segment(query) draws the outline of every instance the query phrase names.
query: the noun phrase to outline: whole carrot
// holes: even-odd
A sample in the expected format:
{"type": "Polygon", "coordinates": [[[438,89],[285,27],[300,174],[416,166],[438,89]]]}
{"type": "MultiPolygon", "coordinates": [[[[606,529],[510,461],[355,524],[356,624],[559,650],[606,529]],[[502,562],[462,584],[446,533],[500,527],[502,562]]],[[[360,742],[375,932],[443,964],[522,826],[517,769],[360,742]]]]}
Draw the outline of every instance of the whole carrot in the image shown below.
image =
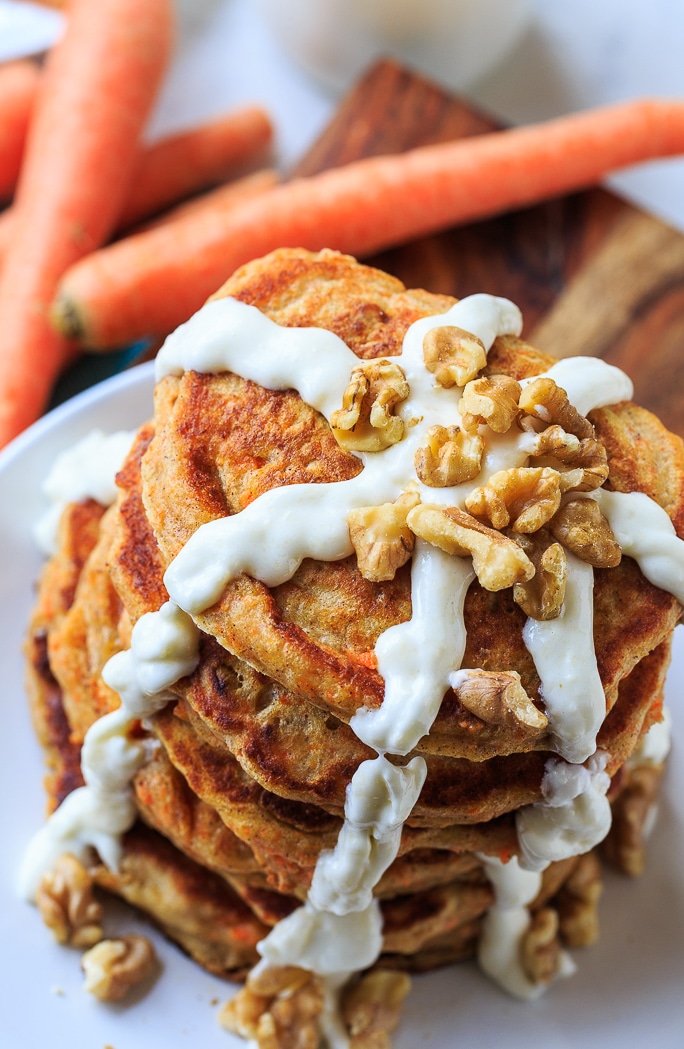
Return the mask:
{"type": "Polygon", "coordinates": [[[170,56],[174,24],[172,0],[72,0],[64,38],[52,49],[40,84],[16,197],[16,229],[0,278],[0,358],[3,380],[0,396],[0,447],[37,417],[44,406],[56,375],[70,354],[69,344],[50,327],[47,312],[61,274],[74,262],[106,241],[118,221],[139,149],[140,136],[170,56]]]}
{"type": "MultiPolygon", "coordinates": [[[[272,137],[272,125],[266,113],[260,107],[250,106],[234,110],[202,125],[162,139],[142,150],[136,162],[126,200],[117,222],[117,230],[124,229],[187,197],[222,181],[259,155],[272,137]]],[[[15,209],[9,206],[0,215],[0,267],[10,246],[16,227],[15,209]]]]}
{"type": "Polygon", "coordinates": [[[13,193],[19,173],[28,126],[40,76],[38,66],[31,61],[24,60],[6,63],[0,66],[0,201],[8,199],[13,193]]]}
{"type": "Polygon", "coordinates": [[[318,250],[326,246],[361,256],[449,226],[480,218],[594,184],[611,171],[646,160],[684,152],[684,103],[652,100],[634,100],[533,125],[416,149],[400,155],[373,157],[278,187],[233,212],[221,222],[182,220],[173,231],[170,227],[118,242],[73,266],[61,282],[52,317],[61,330],[92,347],[107,348],[147,334],[164,335],[188,317],[240,264],[280,246],[295,246],[318,250]]]}

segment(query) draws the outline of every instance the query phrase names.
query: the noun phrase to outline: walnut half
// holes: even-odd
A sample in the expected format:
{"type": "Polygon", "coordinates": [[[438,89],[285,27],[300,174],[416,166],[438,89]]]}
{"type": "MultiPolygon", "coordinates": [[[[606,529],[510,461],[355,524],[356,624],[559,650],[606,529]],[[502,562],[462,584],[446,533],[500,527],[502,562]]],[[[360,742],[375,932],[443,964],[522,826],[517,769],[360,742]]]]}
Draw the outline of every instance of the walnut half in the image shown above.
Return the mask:
{"type": "Polygon", "coordinates": [[[451,673],[449,682],[463,706],[477,717],[488,724],[505,725],[518,728],[528,734],[536,734],[546,729],[549,719],[537,709],[522,685],[519,673],[512,671],[487,671],[479,669],[462,669],[451,673]]]}
{"type": "Polygon", "coordinates": [[[567,578],[567,557],[561,544],[553,541],[547,529],[543,528],[531,535],[516,535],[515,539],[525,552],[535,567],[535,573],[532,579],[515,584],[513,590],[514,601],[520,606],[527,616],[539,621],[547,621],[558,617],[561,613],[565,597],[567,578]]]}
{"type": "Polygon", "coordinates": [[[350,511],[347,518],[351,541],[357,556],[358,569],[364,578],[375,582],[393,579],[398,568],[409,560],[414,546],[414,537],[406,522],[408,512],[419,503],[418,493],[409,490],[403,493],[395,502],[363,507],[350,511]]]}
{"type": "Polygon", "coordinates": [[[558,937],[559,921],[557,912],[553,908],[545,907],[533,913],[529,926],[522,938],[520,946],[520,959],[523,970],[533,985],[545,985],[551,983],[559,971],[561,960],[561,947],[558,937]]]}
{"type": "Polygon", "coordinates": [[[260,1049],[318,1049],[320,1041],[319,1019],[325,1003],[320,980],[308,971],[295,967],[267,966],[250,974],[244,987],[219,1012],[218,1021],[225,1029],[251,1041],[260,1049]]]}
{"type": "Polygon", "coordinates": [[[463,557],[472,556],[474,570],[482,587],[491,591],[497,591],[531,578],[534,574],[534,566],[518,544],[501,533],[482,524],[469,514],[457,507],[446,508],[429,504],[420,504],[410,511],[406,521],[414,534],[448,553],[463,557]]]}
{"type": "Polygon", "coordinates": [[[53,870],[43,876],[36,895],[36,902],[44,922],[51,929],[58,943],[84,948],[92,946],[102,939],[102,907],[93,895],[93,878],[79,860],[68,852],[59,858],[53,870]]]}
{"type": "Polygon", "coordinates": [[[369,973],[347,987],[343,993],[341,1007],[342,1017],[350,1036],[350,1049],[390,1049],[389,1035],[398,1023],[402,1004],[410,989],[410,979],[405,973],[379,969],[369,973]]]}
{"type": "Polygon", "coordinates": [[[486,423],[495,433],[506,433],[518,415],[518,401],[521,391],[521,386],[516,380],[504,373],[490,376],[482,376],[467,383],[463,391],[460,407],[463,428],[472,432],[481,423],[486,423]]]}
{"type": "Polygon", "coordinates": [[[145,937],[132,934],[116,939],[108,939],[102,940],[83,955],[81,963],[85,974],[85,989],[101,1001],[118,1001],[125,997],[130,991],[141,984],[152,975],[156,966],[156,956],[152,943],[145,937]]]}
{"type": "Polygon", "coordinates": [[[620,563],[622,555],[621,549],[607,520],[602,513],[598,505],[592,498],[579,498],[569,500],[552,516],[549,526],[554,537],[579,558],[595,567],[615,567],[620,563]]]}
{"type": "Polygon", "coordinates": [[[485,446],[484,439],[478,435],[469,433],[456,426],[445,427],[440,425],[435,425],[428,428],[425,435],[425,441],[416,452],[414,463],[417,475],[424,484],[431,487],[450,487],[472,479],[480,472],[485,446]]]}
{"type": "Polygon", "coordinates": [[[561,499],[560,474],[554,469],[547,467],[517,467],[495,472],[490,476],[485,485],[475,489],[468,495],[465,501],[468,511],[475,516],[490,521],[494,529],[509,527],[515,532],[532,533],[547,523],[559,508],[561,499]]]}
{"type": "Polygon", "coordinates": [[[380,451],[402,440],[404,433],[404,421],[393,413],[396,405],[408,397],[410,389],[402,368],[394,362],[386,359],[364,361],[352,370],[350,381],[343,395],[342,407],[331,414],[330,423],[334,436],[342,448],[352,451],[380,451]]]}
{"type": "Polygon", "coordinates": [[[423,354],[426,367],[429,372],[435,375],[436,381],[445,388],[456,386],[462,387],[475,378],[481,369],[486,366],[487,356],[483,342],[473,334],[453,325],[445,325],[430,329],[425,336],[423,342],[423,354]]]}
{"type": "Polygon", "coordinates": [[[581,856],[570,876],[566,880],[556,896],[554,903],[559,915],[559,927],[561,938],[566,945],[572,948],[591,946],[598,938],[598,904],[602,890],[602,874],[600,862],[592,851],[581,856]]]}

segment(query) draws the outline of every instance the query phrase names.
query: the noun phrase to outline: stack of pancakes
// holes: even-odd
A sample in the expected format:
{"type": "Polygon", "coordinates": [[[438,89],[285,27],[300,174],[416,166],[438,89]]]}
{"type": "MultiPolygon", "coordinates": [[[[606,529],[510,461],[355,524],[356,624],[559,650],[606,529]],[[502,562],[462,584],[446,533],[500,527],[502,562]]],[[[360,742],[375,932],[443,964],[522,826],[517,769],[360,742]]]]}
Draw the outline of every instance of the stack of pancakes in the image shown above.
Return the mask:
{"type": "MultiPolygon", "coordinates": [[[[133,783],[140,820],[126,837],[120,871],[95,866],[97,882],[139,906],[201,964],[212,971],[240,977],[257,960],[256,943],[305,898],[318,854],[334,845],[341,826],[346,787],[360,762],[374,755],[347,725],[357,709],[381,704],[384,685],[372,658],[376,640],[387,628],[411,617],[410,563],[385,583],[362,578],[354,556],[334,563],[305,560],[290,580],[272,589],[245,575],[232,581],[216,604],[196,618],[202,632],[199,667],[172,687],[167,705],[138,730],[148,741],[148,759],[133,783]]],[[[118,478],[120,498],[109,510],[92,501],[68,506],[61,521],[58,551],[45,568],[28,638],[29,686],[34,719],[50,768],[47,785],[52,808],[80,783],[79,749],[89,725],[120,702],[99,676],[110,655],[129,646],[132,624],[168,599],[162,577],[167,566],[202,523],[238,512],[273,486],[350,479],[361,469],[360,460],[339,447],[326,420],[292,391],[272,392],[232,374],[187,373],[158,383],[152,420],[141,428],[118,478]]],[[[472,955],[493,895],[477,853],[508,857],[516,852],[515,810],[541,799],[541,780],[551,751],[549,737],[479,720],[449,691],[432,730],[417,747],[429,767],[426,784],[403,832],[400,854],[377,886],[384,919],[384,964],[420,970],[472,955]]],[[[398,355],[408,326],[421,317],[446,311],[453,299],[404,288],[398,280],[332,252],[316,254],[285,249],[240,269],[219,292],[255,306],[282,326],[320,326],[335,332],[362,359],[398,355]]],[[[648,582],[628,557],[617,566],[595,571],[594,636],[607,713],[597,744],[608,753],[613,799],[626,780],[623,767],[648,728],[660,719],[671,636],[682,610],[675,599],[648,582]]],[[[627,402],[590,413],[610,463],[609,489],[645,492],[663,506],[684,536],[684,449],[653,415],[627,402]]],[[[462,667],[517,671],[528,694],[542,708],[538,675],[521,636],[526,617],[507,589],[492,593],[473,583],[464,606],[468,642],[462,667]]],[[[489,353],[487,374],[506,373],[518,379],[542,372],[554,362],[515,337],[501,337],[489,353]]],[[[574,858],[548,867],[534,909],[557,900],[580,860],[574,858]]]]}

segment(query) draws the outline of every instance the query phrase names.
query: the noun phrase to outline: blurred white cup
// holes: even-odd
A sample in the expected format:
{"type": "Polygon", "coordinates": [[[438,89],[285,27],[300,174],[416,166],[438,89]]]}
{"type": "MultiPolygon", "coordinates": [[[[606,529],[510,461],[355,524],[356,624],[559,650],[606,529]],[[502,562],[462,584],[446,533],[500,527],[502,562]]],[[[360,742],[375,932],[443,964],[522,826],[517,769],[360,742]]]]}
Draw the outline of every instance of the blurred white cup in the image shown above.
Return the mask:
{"type": "Polygon", "coordinates": [[[335,93],[346,90],[357,76],[376,58],[391,56],[456,90],[462,89],[494,66],[516,42],[529,22],[533,0],[284,0],[257,0],[258,6],[283,48],[302,68],[335,93]]]}

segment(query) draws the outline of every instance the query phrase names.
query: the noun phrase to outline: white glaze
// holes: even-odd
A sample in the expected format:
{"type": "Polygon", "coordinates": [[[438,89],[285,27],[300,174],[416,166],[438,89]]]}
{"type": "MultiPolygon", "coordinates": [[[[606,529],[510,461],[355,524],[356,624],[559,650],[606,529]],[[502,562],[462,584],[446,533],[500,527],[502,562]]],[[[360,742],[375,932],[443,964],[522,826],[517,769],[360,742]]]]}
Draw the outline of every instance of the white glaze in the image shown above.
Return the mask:
{"type": "Polygon", "coordinates": [[[64,509],[70,503],[93,499],[103,506],[109,506],[115,501],[117,494],[115,475],[121,467],[135,437],[134,432],[120,431],[107,435],[100,430],[93,430],[81,440],[57,457],[43,485],[43,492],[49,503],[49,507],[33,529],[34,538],[40,550],[49,557],[57,550],[57,535],[59,520],[64,509]]]}
{"type": "Polygon", "coordinates": [[[606,795],[611,779],[605,771],[608,755],[597,751],[584,765],[573,764],[557,759],[549,759],[542,782],[543,802],[525,806],[516,812],[516,825],[521,855],[521,866],[533,871],[543,871],[550,863],[588,852],[605,838],[611,826],[611,809],[606,795]]]}
{"type": "Polygon", "coordinates": [[[626,763],[628,768],[649,767],[657,767],[664,763],[671,749],[672,737],[672,718],[669,708],[663,708],[661,721],[655,722],[641,738],[637,747],[626,763]]]}
{"type": "Polygon", "coordinates": [[[398,854],[403,825],[417,801],[426,776],[426,764],[422,758],[416,757],[404,767],[392,765],[382,754],[360,764],[347,789],[344,822],[334,849],[322,851],[316,864],[308,899],[319,911],[329,911],[339,915],[364,910],[370,905],[374,887],[398,854]]]}
{"type": "Polygon", "coordinates": [[[398,754],[408,754],[431,728],[448,685],[450,673],[460,666],[466,642],[463,607],[468,588],[475,575],[470,560],[451,556],[417,538],[414,552],[411,573],[412,616],[410,620],[391,627],[379,636],[375,649],[379,671],[386,683],[383,704],[375,709],[361,708],[349,722],[359,739],[376,749],[398,754]]]}
{"type": "Polygon", "coordinates": [[[104,680],[119,691],[122,702],[119,708],[96,721],[86,733],[82,750],[81,763],[85,786],[71,792],[29,844],[20,873],[20,886],[25,898],[33,900],[43,875],[53,867],[61,855],[68,852],[87,863],[92,848],[96,849],[105,865],[114,870],[118,868],[121,850],[121,835],[133,825],[137,812],[131,789],[131,780],[146,758],[145,744],[130,740],[129,733],[137,720],[150,715],[167,701],[166,689],[177,680],[194,669],[198,659],[199,632],[190,618],[169,602],[158,611],[142,617],[133,628],[130,650],[118,653],[107,663],[103,671],[104,680]]]}
{"type": "Polygon", "coordinates": [[[684,541],[678,538],[673,525],[666,511],[656,502],[641,492],[624,493],[599,489],[591,494],[607,519],[624,554],[636,560],[643,575],[656,586],[672,594],[684,605],[684,541]]]}
{"type": "Polygon", "coordinates": [[[523,639],[533,658],[541,680],[541,691],[556,750],[568,761],[582,763],[593,753],[596,747],[596,736],[606,714],[605,696],[598,672],[593,641],[593,568],[566,550],[568,567],[565,599],[560,615],[555,619],[544,621],[528,618],[523,631],[523,639]]]}
{"type": "MultiPolygon", "coordinates": [[[[592,410],[630,400],[633,396],[633,384],[630,378],[620,369],[598,358],[578,356],[562,359],[551,366],[544,374],[552,379],[567,392],[570,403],[585,417],[592,410]]],[[[533,380],[523,380],[522,386],[533,380]]]]}
{"type": "MultiPolygon", "coordinates": [[[[516,856],[505,863],[496,858],[481,853],[480,857],[495,894],[495,902],[486,914],[481,935],[478,943],[478,961],[483,971],[513,996],[527,1000],[532,1000],[540,996],[546,989],[545,985],[532,983],[522,967],[520,955],[521,942],[530,924],[530,913],[527,907],[537,896],[541,886],[541,873],[521,868],[516,856]]],[[[556,978],[570,975],[575,968],[568,955],[563,951],[556,978]]]]}

